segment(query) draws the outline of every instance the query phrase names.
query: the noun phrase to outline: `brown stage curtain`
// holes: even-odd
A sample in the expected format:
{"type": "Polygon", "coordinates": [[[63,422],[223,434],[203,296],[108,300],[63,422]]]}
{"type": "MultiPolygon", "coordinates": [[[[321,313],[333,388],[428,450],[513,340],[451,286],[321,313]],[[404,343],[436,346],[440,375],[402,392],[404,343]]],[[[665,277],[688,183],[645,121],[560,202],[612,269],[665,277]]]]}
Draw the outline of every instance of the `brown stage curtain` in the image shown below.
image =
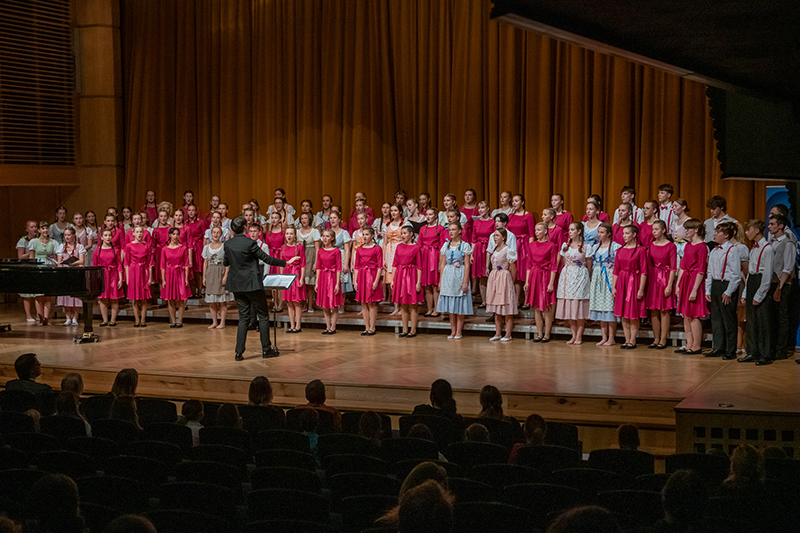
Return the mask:
{"type": "Polygon", "coordinates": [[[704,85],[489,20],[490,0],[122,0],[126,137],[126,202],[139,206],[147,189],[154,188],[159,198],[179,202],[184,189],[193,189],[202,209],[212,194],[219,194],[237,214],[240,203],[259,197],[264,211],[276,187],[284,187],[293,206],[308,197],[317,205],[325,192],[349,210],[355,191],[364,190],[374,208],[401,188],[415,195],[427,190],[441,206],[440,197],[451,191],[460,199],[469,186],[494,206],[503,189],[523,193],[532,212],[548,206],[551,192],[564,193],[567,208],[582,215],[588,194],[601,194],[609,212],[616,207],[622,185],[635,185],[638,206],[656,195],[658,185],[668,181],[689,203],[693,217],[706,218],[705,199],[716,193],[727,197],[731,214],[743,221],[756,214],[763,215],[763,184],[721,181],[704,85]]]}

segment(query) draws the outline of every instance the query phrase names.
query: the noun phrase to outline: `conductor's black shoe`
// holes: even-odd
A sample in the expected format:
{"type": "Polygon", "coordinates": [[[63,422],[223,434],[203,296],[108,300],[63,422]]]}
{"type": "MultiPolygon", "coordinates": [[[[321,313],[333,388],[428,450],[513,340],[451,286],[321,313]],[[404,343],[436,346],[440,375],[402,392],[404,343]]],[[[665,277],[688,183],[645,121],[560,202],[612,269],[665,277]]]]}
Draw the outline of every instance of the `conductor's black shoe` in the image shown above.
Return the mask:
{"type": "Polygon", "coordinates": [[[762,358],[755,363],[757,367],[758,366],[764,366],[772,364],[774,362],[770,359],[764,359],[762,358]]]}
{"type": "Polygon", "coordinates": [[[262,351],[262,358],[270,358],[277,357],[279,354],[275,349],[271,348],[262,351]]]}
{"type": "Polygon", "coordinates": [[[735,353],[728,353],[724,355],[723,355],[722,359],[725,360],[731,360],[736,359],[736,357],[735,353]]]}
{"type": "Polygon", "coordinates": [[[243,359],[243,354],[239,353],[236,353],[235,356],[235,361],[242,361],[243,359]]]}
{"type": "Polygon", "coordinates": [[[712,351],[704,354],[705,357],[721,357],[726,354],[723,353],[725,352],[717,351],[712,351]]]}
{"type": "Polygon", "coordinates": [[[757,362],[761,359],[760,358],[752,355],[748,355],[746,356],[738,359],[738,362],[743,363],[752,363],[757,362]]]}

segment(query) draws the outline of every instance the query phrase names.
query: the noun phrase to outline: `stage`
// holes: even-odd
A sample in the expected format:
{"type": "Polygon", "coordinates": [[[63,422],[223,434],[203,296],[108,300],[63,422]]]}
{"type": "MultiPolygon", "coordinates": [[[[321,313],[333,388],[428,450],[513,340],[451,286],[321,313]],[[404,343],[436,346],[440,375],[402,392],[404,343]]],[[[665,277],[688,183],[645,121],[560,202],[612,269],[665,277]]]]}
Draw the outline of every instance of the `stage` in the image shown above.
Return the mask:
{"type": "MultiPolygon", "coordinates": [[[[506,413],[522,419],[534,412],[546,418],[579,424],[585,451],[612,445],[617,425],[634,422],[642,430],[643,449],[659,455],[672,454],[676,446],[676,408],[683,402],[694,412],[729,404],[762,413],[800,414],[800,367],[790,359],[765,367],[702,357],[673,354],[673,350],[648,350],[643,343],[635,350],[596,346],[589,336],[581,346],[570,346],[557,337],[546,345],[516,337],[511,343],[490,342],[488,332],[470,331],[460,341],[446,340],[446,332],[422,330],[417,338],[400,338],[388,327],[372,337],[360,337],[361,330],[343,325],[335,336],[323,336],[317,324],[304,325],[302,334],[288,334],[278,329],[279,358],[261,359],[257,332],[250,332],[244,362],[234,362],[235,322],[222,330],[208,330],[208,322],[192,321],[180,329],[170,329],[165,320],[151,319],[147,328],[133,328],[130,319],[122,318],[116,328],[94,328],[102,339],[96,344],[75,344],[70,340],[79,328],[61,326],[57,318],[47,327],[26,324],[20,305],[0,305],[0,323],[11,323],[12,331],[0,334],[0,382],[14,377],[13,362],[19,354],[37,352],[44,370],[40,380],[57,388],[64,374],[75,371],[83,374],[87,393],[107,393],[118,369],[132,367],[140,372],[139,394],[181,400],[194,398],[245,403],[250,379],[265,374],[273,384],[276,404],[288,406],[304,403],[304,384],[317,377],[327,383],[329,403],[341,409],[373,410],[399,415],[410,413],[415,405],[427,402],[430,383],[441,377],[450,381],[456,391],[459,412],[469,416],[479,412],[478,391],[488,383],[503,391],[506,413]]],[[[354,313],[346,313],[344,321],[358,320],[354,313]]],[[[321,312],[310,315],[321,319],[321,312]]]]}

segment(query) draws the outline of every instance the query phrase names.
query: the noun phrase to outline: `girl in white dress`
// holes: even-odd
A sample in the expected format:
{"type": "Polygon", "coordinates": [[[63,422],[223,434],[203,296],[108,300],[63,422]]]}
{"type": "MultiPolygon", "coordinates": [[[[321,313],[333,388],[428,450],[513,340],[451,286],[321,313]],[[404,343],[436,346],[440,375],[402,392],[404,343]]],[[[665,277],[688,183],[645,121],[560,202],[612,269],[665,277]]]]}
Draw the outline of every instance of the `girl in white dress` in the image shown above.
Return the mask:
{"type": "MultiPolygon", "coordinates": [[[[35,220],[30,220],[26,222],[26,235],[19,239],[16,245],[19,259],[27,259],[29,256],[29,243],[37,237],[38,233],[38,226],[35,220]]],[[[21,293],[18,295],[22,298],[27,322],[32,323],[37,321],[33,317],[32,312],[35,306],[34,302],[36,298],[34,294],[21,293]]]]}
{"type": "Polygon", "coordinates": [[[384,202],[381,207],[381,211],[380,216],[376,217],[372,225],[373,230],[375,230],[375,243],[382,246],[387,225],[391,222],[391,204],[387,202],[384,202]]]}
{"type": "MultiPolygon", "coordinates": [[[[39,259],[43,264],[51,266],[56,264],[56,256],[55,252],[57,245],[56,241],[50,237],[49,229],[50,225],[45,221],[40,221],[38,225],[39,234],[37,238],[31,240],[28,244],[29,259],[39,259]]],[[[49,315],[52,302],[50,297],[43,294],[34,294],[38,323],[41,327],[48,325],[49,315]]]]}
{"type": "Polygon", "coordinates": [[[204,260],[203,273],[203,284],[205,288],[205,301],[209,304],[212,322],[208,329],[221,329],[226,328],[227,303],[234,300],[233,294],[225,290],[222,281],[225,271],[223,264],[224,254],[224,246],[222,240],[223,230],[222,226],[213,226],[210,231],[211,241],[205,245],[202,254],[204,260]],[[216,321],[219,314],[219,322],[216,321]]]}
{"type": "Polygon", "coordinates": [[[514,194],[510,191],[505,191],[501,193],[499,200],[500,202],[500,207],[492,211],[491,216],[492,218],[499,213],[503,213],[509,215],[513,212],[514,208],[510,205],[514,194]]]}
{"type": "Polygon", "coordinates": [[[321,231],[324,224],[324,222],[321,217],[313,214],[313,203],[307,199],[301,202],[301,211],[299,215],[292,213],[294,220],[294,226],[297,230],[301,230],[301,224],[300,217],[304,213],[308,213],[311,218],[310,227],[317,229],[317,231],[321,231]]]}
{"type": "Polygon", "coordinates": [[[556,318],[569,321],[572,337],[566,344],[581,345],[585,322],[589,317],[589,288],[590,280],[589,269],[591,265],[591,253],[584,241],[584,231],[582,222],[572,222],[569,227],[569,241],[562,245],[559,262],[564,265],[558,280],[556,318]]]}
{"type": "MultiPolygon", "coordinates": [[[[321,235],[318,228],[312,226],[313,222],[316,218],[310,212],[305,211],[299,215],[298,221],[300,225],[297,231],[297,240],[304,245],[306,260],[306,267],[303,275],[306,288],[307,304],[307,313],[313,313],[314,311],[316,280],[316,273],[315,264],[317,252],[321,245],[321,235]]],[[[305,200],[302,205],[305,205],[305,200]]]]}
{"type": "MultiPolygon", "coordinates": [[[[58,265],[72,257],[79,259],[70,266],[84,266],[86,254],[85,247],[77,242],[75,229],[69,226],[64,233],[64,243],[57,246],[55,252],[57,256],[58,265]]],[[[82,300],[68,296],[58,296],[56,304],[64,307],[66,319],[63,326],[78,326],[77,320],[80,308],[82,308],[82,300]]]]}
{"type": "Polygon", "coordinates": [[[204,236],[204,246],[206,246],[212,242],[211,230],[216,227],[220,228],[221,234],[219,241],[220,243],[224,243],[230,236],[231,233],[229,229],[222,226],[222,218],[220,213],[214,212],[211,216],[211,222],[209,228],[205,231],[204,236]]]}
{"type": "Polygon", "coordinates": [[[613,346],[615,342],[618,320],[614,313],[613,277],[616,252],[622,246],[612,240],[612,225],[603,222],[598,229],[598,245],[594,248],[592,256],[592,276],[590,286],[590,319],[600,322],[602,337],[596,346],[613,346]]]}
{"type": "Polygon", "coordinates": [[[496,245],[495,249],[490,258],[491,264],[491,271],[488,276],[486,295],[487,312],[494,313],[495,329],[495,334],[489,341],[496,341],[507,342],[512,340],[513,320],[518,311],[515,287],[517,253],[506,245],[507,229],[497,229],[492,236],[496,245]],[[502,331],[505,331],[505,336],[502,336],[502,331]]]}

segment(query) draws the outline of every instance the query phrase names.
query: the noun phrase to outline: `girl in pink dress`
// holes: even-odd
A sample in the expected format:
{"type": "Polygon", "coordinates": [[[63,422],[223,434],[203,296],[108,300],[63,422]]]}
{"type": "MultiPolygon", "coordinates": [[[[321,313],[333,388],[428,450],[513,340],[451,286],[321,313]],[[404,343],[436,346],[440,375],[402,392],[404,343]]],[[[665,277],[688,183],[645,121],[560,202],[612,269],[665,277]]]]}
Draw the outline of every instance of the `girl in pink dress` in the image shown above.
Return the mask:
{"type": "Polygon", "coordinates": [[[122,228],[117,225],[115,214],[107,213],[104,217],[104,225],[101,229],[108,229],[112,230],[112,241],[116,247],[122,248],[126,245],[124,231],[122,228]]]}
{"type": "Polygon", "coordinates": [[[202,292],[203,261],[202,254],[204,243],[205,224],[204,220],[199,218],[197,206],[191,204],[187,209],[188,216],[186,224],[187,228],[187,240],[183,243],[189,250],[192,255],[192,273],[193,295],[199,298],[202,292]]]}
{"type": "Polygon", "coordinates": [[[525,290],[527,297],[527,303],[534,308],[537,331],[537,336],[533,342],[549,342],[554,318],[556,299],[555,286],[558,268],[559,251],[555,243],[549,241],[549,232],[546,223],[540,222],[535,227],[535,239],[528,244],[530,261],[530,269],[527,275],[525,290]]]}
{"type": "Polygon", "coordinates": [[[571,213],[564,210],[563,204],[564,204],[563,194],[557,193],[551,196],[551,206],[555,213],[555,224],[561,229],[562,235],[562,242],[566,242],[569,237],[569,228],[573,221],[573,217],[571,213]]]}
{"type": "Polygon", "coordinates": [[[438,299],[438,286],[440,274],[438,270],[439,260],[439,252],[447,237],[447,230],[438,224],[438,212],[433,208],[428,208],[426,212],[426,225],[421,228],[419,232],[418,243],[420,247],[420,260],[421,280],[427,308],[424,317],[436,317],[440,315],[435,312],[435,306],[438,299]]]}
{"type": "Polygon", "coordinates": [[[168,301],[170,328],[182,328],[182,321],[187,299],[191,294],[189,283],[192,251],[180,241],[180,229],[174,227],[169,230],[170,243],[162,249],[161,267],[162,273],[162,282],[161,298],[168,301]]]}
{"type": "Polygon", "coordinates": [[[140,211],[144,211],[148,213],[150,221],[156,220],[158,216],[157,204],[155,191],[149,189],[146,194],[146,200],[140,209],[140,211]]]}
{"type": "Polygon", "coordinates": [[[147,300],[151,297],[150,286],[153,282],[153,249],[143,242],[144,227],[137,227],[133,229],[135,239],[125,247],[123,259],[127,289],[126,297],[132,303],[134,318],[134,327],[146,327],[147,300]]]}
{"type": "Polygon", "coordinates": [[[628,203],[623,203],[618,207],[619,221],[613,225],[613,240],[624,247],[625,241],[623,233],[624,228],[631,226],[636,227],[635,235],[637,235],[637,244],[640,244],[640,237],[638,236],[640,231],[639,224],[632,220],[633,207],[628,203]]]}
{"type": "MultiPolygon", "coordinates": [[[[594,203],[597,208],[597,217],[601,223],[607,223],[611,224],[607,213],[601,210],[602,206],[602,198],[598,195],[594,194],[587,197],[587,203],[594,203]]],[[[585,214],[582,219],[583,222],[586,222],[591,218],[585,214]]]]}
{"type": "MultiPolygon", "coordinates": [[[[512,206],[515,210],[508,217],[507,230],[514,234],[519,244],[517,251],[515,289],[517,297],[517,302],[519,302],[519,297],[529,269],[528,250],[526,243],[529,243],[533,236],[534,232],[535,220],[532,214],[525,209],[525,197],[521,194],[515,194],[512,198],[512,206]]],[[[523,298],[523,304],[522,309],[526,311],[530,307],[526,302],[527,298],[523,298]]]]}
{"type": "MultiPolygon", "coordinates": [[[[492,234],[496,247],[490,258],[491,262],[491,271],[488,276],[486,294],[487,312],[494,313],[495,329],[495,334],[489,341],[496,341],[507,342],[512,340],[513,320],[518,311],[517,302],[518,295],[515,289],[517,253],[505,244],[509,232],[505,229],[498,229],[492,234]],[[501,335],[504,330],[506,335],[501,335]]],[[[523,248],[526,241],[518,241],[523,248]]]]}
{"type": "MultiPolygon", "coordinates": [[[[85,263],[86,251],[84,246],[77,242],[76,233],[74,227],[70,226],[65,229],[63,236],[64,238],[64,244],[57,245],[56,252],[59,264],[73,257],[77,258],[77,262],[72,263],[72,266],[84,266],[85,263]]],[[[56,304],[64,307],[66,320],[63,326],[78,326],[77,320],[79,312],[83,305],[81,299],[68,296],[58,296],[56,304]]]]}
{"type": "Polygon", "coordinates": [[[546,225],[548,232],[548,240],[556,245],[557,250],[560,250],[566,240],[561,229],[556,223],[556,211],[552,208],[545,208],[542,212],[542,220],[546,225]]]}
{"type": "MultiPolygon", "coordinates": [[[[648,276],[649,280],[646,299],[646,306],[651,312],[651,318],[654,337],[654,342],[647,347],[651,349],[666,349],[670,327],[670,311],[675,309],[674,285],[676,273],[677,250],[675,244],[666,238],[667,230],[666,224],[662,219],[658,219],[651,224],[654,238],[648,250],[648,276]]],[[[647,204],[652,202],[647,202],[644,209],[647,213],[647,204]]]]}
{"type": "Polygon", "coordinates": [[[301,324],[302,308],[302,304],[306,298],[303,273],[305,269],[305,249],[304,245],[297,242],[296,229],[292,226],[288,226],[285,231],[286,242],[281,249],[278,257],[287,261],[287,266],[283,267],[283,274],[297,274],[298,276],[288,290],[282,291],[283,300],[287,302],[290,328],[285,333],[300,333],[302,328],[301,324]],[[289,264],[288,261],[294,257],[299,257],[299,261],[289,264]]]}
{"type": "Polygon", "coordinates": [[[402,243],[398,245],[393,261],[393,269],[395,273],[392,282],[392,301],[400,306],[401,312],[402,332],[399,337],[415,337],[418,320],[418,305],[424,300],[421,283],[421,270],[420,247],[413,243],[413,229],[405,225],[401,231],[402,243]]]}
{"type": "Polygon", "coordinates": [[[375,244],[375,232],[373,228],[369,227],[362,230],[363,244],[355,250],[354,273],[355,297],[356,301],[362,304],[362,314],[366,330],[360,335],[365,336],[374,335],[376,331],[375,326],[377,315],[377,305],[382,299],[381,279],[383,270],[383,252],[379,246],[375,244]]]}
{"type": "Polygon", "coordinates": [[[132,227],[132,210],[129,206],[122,207],[121,216],[121,220],[118,225],[121,226],[124,231],[129,231],[132,227]]]}
{"type": "Polygon", "coordinates": [[[346,228],[351,233],[353,233],[363,226],[358,219],[358,215],[363,213],[365,217],[365,226],[371,226],[374,220],[374,216],[370,214],[371,210],[367,212],[366,200],[360,198],[355,201],[355,207],[346,228]]]}
{"type": "Polygon", "coordinates": [[[659,206],[657,202],[653,200],[647,200],[642,209],[645,218],[640,226],[639,236],[640,244],[648,249],[654,240],[653,227],[655,221],[660,220],[659,213],[659,206]]]}
{"type": "Polygon", "coordinates": [[[487,268],[488,264],[487,251],[489,242],[495,230],[495,220],[489,216],[489,204],[485,201],[481,201],[478,205],[478,217],[473,217],[472,228],[472,240],[470,243],[473,248],[473,263],[471,273],[474,283],[478,286],[481,296],[481,304],[477,307],[480,309],[486,309],[486,294],[488,278],[488,273],[487,268]]]}
{"type": "Polygon", "coordinates": [[[626,341],[620,348],[625,349],[635,349],[637,336],[640,324],[640,319],[646,317],[645,292],[647,277],[647,256],[645,248],[639,245],[637,237],[638,229],[636,225],[630,224],[623,229],[624,245],[616,253],[612,286],[615,300],[614,312],[616,316],[621,318],[626,341]]]}
{"type": "Polygon", "coordinates": [[[142,218],[141,213],[135,213],[132,217],[131,230],[125,234],[125,245],[133,241],[133,228],[138,226],[142,226],[145,230],[143,237],[143,241],[147,244],[151,246],[153,245],[153,237],[147,229],[142,218]]]}
{"type": "Polygon", "coordinates": [[[333,230],[327,229],[322,231],[322,247],[318,250],[315,265],[317,272],[317,305],[323,309],[326,326],[326,330],[321,333],[325,335],[335,334],[338,315],[338,307],[343,304],[344,300],[341,288],[342,255],[340,249],[336,248],[334,244],[336,236],[333,230]]]}
{"type": "Polygon", "coordinates": [[[116,326],[116,320],[119,310],[119,298],[123,297],[124,293],[122,289],[123,281],[122,251],[113,246],[111,241],[112,231],[104,230],[101,239],[101,243],[95,250],[93,256],[93,266],[104,266],[104,290],[99,297],[99,306],[102,319],[100,326],[116,326]],[[108,311],[110,305],[111,311],[110,321],[108,311]]]}
{"type": "Polygon", "coordinates": [[[686,337],[686,344],[674,352],[685,354],[702,354],[701,346],[702,338],[702,326],[701,319],[707,317],[709,312],[704,294],[704,279],[707,269],[709,251],[704,241],[705,229],[703,222],[697,219],[688,219],[683,225],[687,241],[679,267],[676,294],[678,301],[677,312],[684,317],[684,329],[686,337]]]}
{"type": "Polygon", "coordinates": [[[472,243],[472,234],[474,217],[478,216],[479,212],[477,203],[476,202],[477,195],[474,189],[470,188],[465,191],[464,196],[464,204],[458,209],[467,217],[467,222],[465,227],[464,238],[465,242],[472,243]]]}
{"type": "Polygon", "coordinates": [[[562,320],[568,320],[572,336],[566,344],[581,345],[586,320],[590,314],[589,298],[591,262],[591,250],[587,250],[584,240],[584,231],[582,222],[573,222],[569,229],[569,241],[562,245],[559,261],[564,265],[558,280],[556,318],[562,320]]]}
{"type": "MultiPolygon", "coordinates": [[[[385,227],[385,233],[383,237],[384,265],[384,283],[390,287],[393,275],[393,261],[396,248],[402,242],[401,231],[403,224],[403,205],[399,203],[390,207],[390,221],[385,227]]],[[[395,304],[394,311],[389,315],[394,316],[400,315],[399,305],[395,304]]],[[[392,295],[389,289],[388,296],[392,295]]]]}
{"type": "MultiPolygon", "coordinates": [[[[286,241],[285,234],[285,227],[281,219],[280,213],[274,212],[269,216],[269,225],[265,228],[263,240],[269,246],[269,255],[273,257],[280,257],[281,249],[286,241]]],[[[274,305],[278,312],[282,312],[283,308],[282,293],[284,291],[273,290],[272,294],[274,305]]],[[[278,267],[274,267],[273,273],[279,272],[278,267]]]]}
{"type": "Polygon", "coordinates": [[[162,251],[169,241],[169,232],[170,228],[169,221],[169,212],[163,209],[158,212],[157,226],[153,230],[152,238],[153,238],[152,246],[153,250],[153,255],[155,259],[155,269],[156,279],[154,280],[160,287],[161,277],[161,257],[162,251]]]}

